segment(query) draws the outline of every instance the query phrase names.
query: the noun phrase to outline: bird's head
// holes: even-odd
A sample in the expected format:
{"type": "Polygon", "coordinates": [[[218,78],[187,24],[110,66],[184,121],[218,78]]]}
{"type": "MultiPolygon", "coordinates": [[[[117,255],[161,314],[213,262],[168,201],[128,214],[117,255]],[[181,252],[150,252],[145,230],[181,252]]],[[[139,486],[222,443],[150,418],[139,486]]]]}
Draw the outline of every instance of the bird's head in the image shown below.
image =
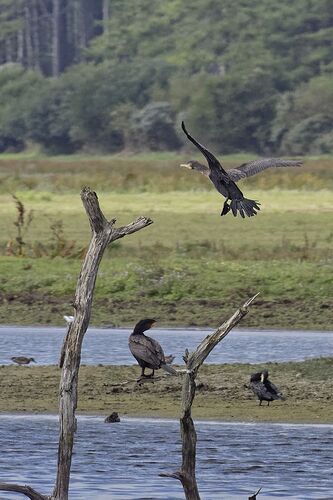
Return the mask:
{"type": "Polygon", "coordinates": [[[203,174],[204,175],[209,175],[209,168],[206,166],[197,161],[193,160],[190,160],[190,161],[186,163],[180,164],[180,167],[184,167],[189,169],[197,171],[203,174]]]}
{"type": "Polygon", "coordinates": [[[35,359],[31,357],[30,360],[32,362],[36,363],[35,359]]]}
{"type": "Polygon", "coordinates": [[[141,334],[145,331],[151,328],[154,323],[156,323],[156,320],[154,319],[147,318],[141,320],[136,324],[134,329],[133,332],[135,334],[141,334]]]}

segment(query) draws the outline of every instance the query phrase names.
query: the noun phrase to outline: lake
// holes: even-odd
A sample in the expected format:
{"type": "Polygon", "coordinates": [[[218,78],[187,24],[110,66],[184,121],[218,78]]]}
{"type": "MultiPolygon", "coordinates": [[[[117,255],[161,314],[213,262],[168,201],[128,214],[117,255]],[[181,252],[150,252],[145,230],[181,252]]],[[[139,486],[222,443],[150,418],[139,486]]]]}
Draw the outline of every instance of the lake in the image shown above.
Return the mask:
{"type": "MultiPolygon", "coordinates": [[[[197,478],[202,500],[245,500],[261,486],[263,490],[258,497],[263,500],[282,498],[293,500],[332,500],[333,482],[333,425],[303,425],[250,423],[196,422],[198,437],[197,466],[197,478]]],[[[138,419],[125,418],[118,424],[105,424],[102,417],[79,416],[72,470],[70,500],[176,500],[184,498],[181,484],[174,479],[158,477],[160,472],[173,472],[180,463],[180,449],[179,424],[176,420],[138,419]]],[[[50,494],[55,480],[58,427],[58,418],[52,415],[0,415],[0,476],[2,481],[26,483],[45,494],[50,494]]],[[[23,496],[0,492],[1,500],[13,499],[20,500],[23,496]]]]}
{"type": "MultiPolygon", "coordinates": [[[[332,356],[333,350],[333,332],[242,330],[235,329],[214,349],[207,359],[206,363],[257,363],[287,361],[294,361],[323,356],[332,356]]],[[[67,328],[3,326],[0,329],[0,364],[12,364],[11,357],[21,355],[34,357],[38,363],[43,365],[57,364],[62,343],[67,328]]],[[[127,329],[107,329],[89,328],[85,336],[82,349],[82,364],[133,364],[135,361],[128,349],[128,337],[132,330],[127,329]]],[[[201,329],[153,329],[148,333],[160,342],[166,354],[172,354],[176,355],[174,363],[183,364],[182,357],[186,348],[193,350],[205,336],[213,330],[201,329]]]]}

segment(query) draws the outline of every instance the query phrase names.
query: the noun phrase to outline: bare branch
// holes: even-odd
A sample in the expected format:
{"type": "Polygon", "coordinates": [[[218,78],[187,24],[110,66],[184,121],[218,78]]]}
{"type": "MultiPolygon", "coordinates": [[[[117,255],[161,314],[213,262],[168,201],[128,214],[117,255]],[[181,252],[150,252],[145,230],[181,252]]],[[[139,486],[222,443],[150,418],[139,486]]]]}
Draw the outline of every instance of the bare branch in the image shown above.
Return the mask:
{"type": "Polygon", "coordinates": [[[2,491],[15,492],[20,493],[24,495],[32,500],[48,500],[50,497],[39,494],[37,491],[30,487],[26,485],[21,485],[10,483],[0,483],[0,490],[2,491]]]}
{"type": "Polygon", "coordinates": [[[112,241],[119,239],[125,236],[126,235],[131,234],[138,231],[143,228],[153,223],[154,222],[150,219],[145,217],[139,217],[138,219],[131,223],[125,226],[120,227],[115,229],[113,234],[112,237],[112,241]]]}
{"type": "MultiPolygon", "coordinates": [[[[224,339],[227,335],[241,320],[248,312],[248,308],[255,299],[259,294],[255,294],[252,298],[249,299],[227,320],[212,334],[207,336],[201,343],[197,348],[195,352],[188,355],[187,364],[188,370],[198,370],[209,354],[216,346],[220,341],[224,339]]],[[[186,352],[185,355],[186,358],[186,352]]]]}

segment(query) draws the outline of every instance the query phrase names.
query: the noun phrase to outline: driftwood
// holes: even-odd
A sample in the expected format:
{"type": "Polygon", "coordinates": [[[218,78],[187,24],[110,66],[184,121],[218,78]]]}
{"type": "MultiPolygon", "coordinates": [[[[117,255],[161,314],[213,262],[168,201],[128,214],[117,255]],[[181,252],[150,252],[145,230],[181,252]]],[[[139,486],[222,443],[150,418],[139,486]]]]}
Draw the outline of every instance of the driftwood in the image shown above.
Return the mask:
{"type": "Polygon", "coordinates": [[[84,188],[81,192],[81,198],[89,220],[92,232],[90,244],[82,266],[77,285],[74,302],[75,313],[73,322],[69,325],[60,358],[62,369],[59,393],[59,410],[60,430],[58,452],[58,464],[56,481],[53,493],[50,497],[43,496],[26,486],[12,485],[1,482],[0,486],[3,491],[14,491],[24,494],[33,500],[49,499],[54,500],[67,500],[69,486],[71,463],[76,423],[75,413],[77,405],[78,389],[78,375],[81,357],[81,348],[84,335],[89,325],[94,289],[99,266],[106,247],[112,242],[127,235],[134,233],[153,223],[149,218],[141,217],[126,226],[115,227],[116,219],[107,220],[100,209],[97,196],[90,188],[84,188]]]}
{"type": "Polygon", "coordinates": [[[186,372],[183,383],[182,394],[180,428],[182,443],[182,464],[180,470],[172,473],[162,473],[161,476],[166,477],[171,477],[181,481],[184,491],[186,500],[200,500],[199,490],[197,485],[195,472],[196,460],[196,447],[197,437],[195,427],[191,415],[192,404],[195,396],[196,386],[195,380],[199,369],[209,354],[216,346],[241,320],[248,312],[248,308],[258,294],[244,303],[244,305],[240,308],[212,334],[207,336],[199,345],[195,351],[190,354],[187,349],[183,358],[186,364],[186,372]]]}

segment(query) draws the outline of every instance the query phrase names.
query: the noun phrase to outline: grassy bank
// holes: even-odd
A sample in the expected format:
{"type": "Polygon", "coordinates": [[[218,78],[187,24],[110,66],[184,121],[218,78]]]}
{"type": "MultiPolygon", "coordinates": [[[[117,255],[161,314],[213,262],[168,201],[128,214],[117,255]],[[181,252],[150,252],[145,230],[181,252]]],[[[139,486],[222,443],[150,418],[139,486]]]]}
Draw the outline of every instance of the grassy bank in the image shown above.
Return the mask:
{"type": "MultiPolygon", "coordinates": [[[[154,219],[153,225],[138,233],[115,243],[105,254],[97,281],[92,321],[96,325],[130,325],[143,315],[154,315],[165,325],[197,325],[214,326],[250,295],[260,291],[260,298],[242,326],[281,328],[331,329],[332,288],[332,231],[333,190],[317,188],[330,185],[333,163],[330,159],[308,161],[304,170],[265,173],[241,184],[248,197],[260,200],[263,210],[254,218],[243,220],[229,216],[221,218],[219,214],[223,200],[201,176],[177,168],[179,157],[171,156],[164,158],[121,158],[5,159],[0,162],[6,179],[0,186],[0,204],[0,261],[2,272],[0,279],[0,322],[5,323],[44,324],[62,324],[62,315],[69,313],[82,258],[90,238],[90,229],[79,195],[79,189],[85,181],[98,190],[101,206],[107,217],[117,217],[119,224],[125,224],[142,214],[154,219]],[[23,231],[23,257],[17,257],[17,210],[6,183],[10,179],[27,212],[32,212],[32,221],[23,231]],[[302,190],[262,188],[281,185],[290,187],[298,175],[304,175],[302,190]]],[[[242,162],[244,158],[227,159],[228,166],[242,162]]]]}
{"type": "MultiPolygon", "coordinates": [[[[199,375],[197,393],[193,407],[194,418],[245,421],[299,422],[333,423],[333,407],[332,396],[333,384],[331,375],[333,366],[333,358],[322,358],[303,362],[269,363],[265,365],[269,369],[271,378],[288,399],[272,403],[269,407],[264,406],[260,407],[248,387],[249,375],[264,365],[207,365],[202,368],[199,375]]],[[[181,377],[167,377],[133,390],[140,369],[136,366],[81,366],[80,371],[80,379],[78,411],[106,415],[115,410],[122,416],[178,417],[181,392],[181,377]]],[[[0,399],[0,412],[57,412],[57,398],[60,370],[54,366],[32,367],[2,366],[0,370],[3,383],[0,399]]]]}

